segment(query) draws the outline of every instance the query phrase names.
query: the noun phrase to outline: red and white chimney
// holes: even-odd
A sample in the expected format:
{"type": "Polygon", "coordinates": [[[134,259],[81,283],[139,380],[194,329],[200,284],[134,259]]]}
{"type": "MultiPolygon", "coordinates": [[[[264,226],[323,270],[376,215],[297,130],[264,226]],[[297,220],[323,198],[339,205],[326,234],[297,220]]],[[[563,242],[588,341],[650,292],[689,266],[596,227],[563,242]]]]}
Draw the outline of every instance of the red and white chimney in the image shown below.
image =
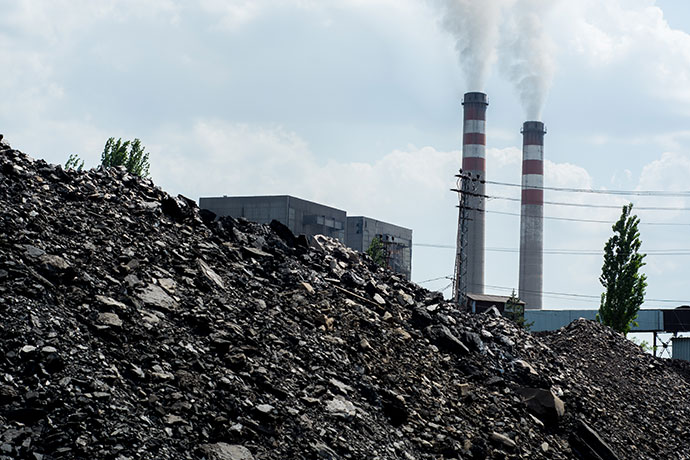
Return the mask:
{"type": "Polygon", "coordinates": [[[522,128],[523,140],[522,185],[520,234],[519,281],[519,298],[526,303],[526,309],[542,309],[543,269],[543,210],[544,138],[546,131],[543,121],[525,121],[522,128]]]}
{"type": "Polygon", "coordinates": [[[469,174],[474,179],[471,183],[472,193],[480,196],[467,196],[466,203],[469,208],[468,217],[467,250],[467,293],[484,294],[485,211],[485,182],[486,136],[485,132],[486,124],[486,112],[488,104],[488,98],[485,93],[477,92],[469,92],[464,95],[462,103],[464,107],[463,150],[462,170],[464,174],[469,174]]]}

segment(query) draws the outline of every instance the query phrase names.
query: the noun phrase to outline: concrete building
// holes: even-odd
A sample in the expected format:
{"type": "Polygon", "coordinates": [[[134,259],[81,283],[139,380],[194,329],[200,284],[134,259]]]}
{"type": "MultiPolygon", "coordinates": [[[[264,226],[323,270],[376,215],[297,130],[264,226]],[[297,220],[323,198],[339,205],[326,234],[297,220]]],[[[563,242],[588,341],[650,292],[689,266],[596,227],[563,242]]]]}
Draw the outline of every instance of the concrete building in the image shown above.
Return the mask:
{"type": "Polygon", "coordinates": [[[385,249],[389,268],[397,273],[403,274],[407,279],[411,279],[412,241],[412,230],[364,216],[347,217],[346,245],[351,248],[364,253],[369,247],[373,239],[377,236],[381,239],[385,249]]]}
{"type": "Polygon", "coordinates": [[[203,197],[198,200],[200,208],[209,210],[220,216],[241,217],[257,223],[268,224],[274,219],[284,224],[296,235],[303,234],[310,236],[320,234],[336,238],[345,244],[346,211],[287,195],[279,195],[277,196],[203,197]]]}
{"type": "MultiPolygon", "coordinates": [[[[470,293],[466,295],[466,302],[465,307],[467,311],[474,313],[484,313],[492,307],[496,307],[501,314],[504,314],[506,310],[506,306],[510,300],[510,296],[503,296],[479,294],[474,294],[470,293]]],[[[524,309],[526,303],[520,300],[516,303],[524,309]]]]}
{"type": "Polygon", "coordinates": [[[257,223],[268,224],[274,219],[284,224],[296,235],[312,236],[320,234],[335,238],[353,249],[363,252],[367,250],[373,238],[379,235],[386,250],[389,268],[410,280],[411,274],[412,242],[412,230],[364,216],[347,217],[346,211],[287,195],[277,196],[203,197],[198,200],[200,208],[209,210],[220,216],[241,217],[257,223]]]}

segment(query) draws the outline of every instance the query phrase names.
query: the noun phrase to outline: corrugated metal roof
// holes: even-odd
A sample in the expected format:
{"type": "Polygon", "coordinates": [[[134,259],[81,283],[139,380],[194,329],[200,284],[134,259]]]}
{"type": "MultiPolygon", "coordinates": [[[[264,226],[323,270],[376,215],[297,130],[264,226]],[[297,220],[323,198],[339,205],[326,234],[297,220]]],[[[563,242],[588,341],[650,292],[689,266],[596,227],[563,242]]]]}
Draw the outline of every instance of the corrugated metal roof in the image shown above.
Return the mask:
{"type": "MultiPolygon", "coordinates": [[[[482,302],[492,302],[504,304],[511,298],[508,296],[500,296],[494,295],[476,294],[470,293],[466,295],[469,299],[482,302]]],[[[525,301],[519,301],[520,304],[525,304],[525,301]]]]}

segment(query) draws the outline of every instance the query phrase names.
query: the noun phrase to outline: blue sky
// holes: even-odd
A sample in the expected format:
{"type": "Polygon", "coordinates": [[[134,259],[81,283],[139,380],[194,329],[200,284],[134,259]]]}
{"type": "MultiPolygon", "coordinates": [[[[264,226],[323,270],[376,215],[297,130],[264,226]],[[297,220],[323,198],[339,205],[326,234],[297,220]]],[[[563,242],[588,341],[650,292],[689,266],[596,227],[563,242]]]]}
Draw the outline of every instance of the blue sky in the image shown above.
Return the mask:
{"type": "MultiPolygon", "coordinates": [[[[514,81],[516,66],[545,69],[538,74],[545,98],[541,117],[549,129],[545,140],[546,186],[602,189],[690,191],[690,5],[673,0],[580,0],[433,0],[249,1],[104,0],[0,1],[0,54],[4,68],[0,75],[0,131],[15,148],[59,164],[75,152],[95,167],[107,137],[140,138],[151,154],[151,175],[166,190],[192,197],[230,194],[291,194],[412,228],[416,243],[454,246],[457,216],[452,188],[460,160],[462,115],[460,101],[465,91],[486,90],[491,101],[487,114],[487,179],[518,184],[520,180],[520,128],[527,115],[514,81]],[[476,45],[462,18],[455,18],[461,29],[448,28],[448,11],[477,13],[477,4],[495,8],[493,41],[482,42],[489,74],[479,89],[472,86],[466,58],[456,51],[458,36],[467,47],[476,45]]],[[[690,301],[687,280],[689,255],[655,255],[656,250],[690,253],[689,211],[640,211],[643,250],[647,250],[648,299],[690,301]]],[[[504,294],[517,287],[517,251],[519,240],[519,217],[502,213],[519,213],[519,203],[490,199],[487,218],[486,292],[504,294]]],[[[544,294],[544,307],[597,307],[602,255],[545,255],[544,291],[594,297],[544,294]]],[[[611,231],[606,223],[545,220],[545,249],[600,251],[611,231]]],[[[413,279],[421,281],[453,274],[454,249],[419,247],[413,249],[413,279]]],[[[638,206],[690,207],[689,198],[625,197],[547,192],[545,200],[620,205],[630,200],[638,206]]],[[[615,209],[545,206],[545,216],[614,222],[620,211],[615,209]]],[[[490,184],[487,194],[515,198],[519,190],[490,184]]],[[[649,300],[645,307],[674,307],[680,303],[649,300]]],[[[440,279],[424,285],[439,290],[451,282],[440,279]]]]}

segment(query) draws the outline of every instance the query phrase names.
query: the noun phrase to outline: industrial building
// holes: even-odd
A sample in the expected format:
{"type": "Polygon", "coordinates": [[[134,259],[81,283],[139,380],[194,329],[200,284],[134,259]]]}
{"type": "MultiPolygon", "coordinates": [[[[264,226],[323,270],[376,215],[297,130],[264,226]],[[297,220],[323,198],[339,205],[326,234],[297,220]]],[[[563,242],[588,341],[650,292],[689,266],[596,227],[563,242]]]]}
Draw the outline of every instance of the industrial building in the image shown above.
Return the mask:
{"type": "Polygon", "coordinates": [[[303,234],[309,236],[320,234],[335,238],[345,244],[346,211],[287,195],[269,196],[203,197],[199,199],[199,207],[213,212],[219,216],[241,217],[256,223],[268,224],[274,219],[284,224],[296,235],[303,234]]]}
{"type": "MultiPolygon", "coordinates": [[[[682,359],[690,361],[690,337],[677,337],[676,334],[690,332],[690,306],[685,305],[672,309],[640,309],[637,317],[631,327],[631,332],[650,332],[654,335],[652,344],[654,355],[662,356],[666,355],[675,359],[682,359]],[[664,342],[658,334],[674,334],[673,338],[664,342]],[[659,339],[660,346],[656,347],[659,339]]],[[[596,308],[584,310],[544,310],[526,309],[524,313],[525,321],[531,324],[529,328],[531,332],[553,331],[561,328],[580,318],[595,321],[598,313],[596,308]]]]}
{"type": "Polygon", "coordinates": [[[353,249],[363,252],[367,250],[373,239],[378,236],[383,244],[387,264],[391,270],[404,275],[407,279],[411,279],[412,230],[368,217],[359,216],[347,217],[346,211],[288,195],[279,195],[275,196],[203,197],[199,199],[199,207],[213,212],[219,216],[241,217],[257,223],[268,224],[274,219],[284,224],[296,235],[313,236],[319,234],[335,238],[353,249]]]}
{"type": "MultiPolygon", "coordinates": [[[[493,307],[494,307],[502,314],[504,314],[511,299],[511,296],[500,296],[494,295],[474,294],[469,293],[466,295],[465,306],[465,310],[474,313],[483,313],[493,307]]],[[[524,310],[525,302],[518,300],[516,304],[524,310]]]]}
{"type": "Polygon", "coordinates": [[[412,239],[412,230],[364,216],[347,216],[346,246],[361,252],[366,251],[375,237],[379,237],[384,247],[388,267],[395,272],[405,275],[407,279],[411,279],[412,239]]]}

